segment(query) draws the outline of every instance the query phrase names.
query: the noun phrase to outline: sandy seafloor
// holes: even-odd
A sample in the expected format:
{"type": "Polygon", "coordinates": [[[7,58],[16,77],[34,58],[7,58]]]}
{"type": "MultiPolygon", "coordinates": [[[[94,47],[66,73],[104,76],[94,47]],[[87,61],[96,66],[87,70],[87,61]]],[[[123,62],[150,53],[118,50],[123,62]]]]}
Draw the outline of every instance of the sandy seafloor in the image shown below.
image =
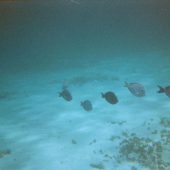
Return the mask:
{"type": "MultiPolygon", "coordinates": [[[[161,141],[160,133],[161,129],[169,129],[160,124],[161,117],[169,119],[170,99],[163,94],[157,94],[157,83],[163,86],[168,85],[169,63],[166,67],[160,68],[154,63],[150,63],[150,67],[144,67],[143,63],[137,64],[139,60],[131,59],[131,62],[121,65],[120,58],[99,63],[95,66],[87,66],[79,68],[64,70],[59,72],[55,71],[30,72],[11,75],[1,75],[1,92],[0,109],[1,117],[0,122],[1,150],[10,149],[11,153],[1,158],[0,169],[5,170],[68,170],[72,169],[77,170],[86,170],[95,169],[89,164],[103,164],[105,170],[120,169],[130,170],[133,165],[143,170],[148,168],[140,166],[138,163],[125,161],[117,162],[115,158],[119,153],[120,142],[127,137],[122,133],[136,133],[137,136],[151,139],[154,141],[161,141]],[[145,87],[147,96],[140,98],[133,96],[124,85],[124,81],[135,82],[141,82],[145,87]],[[61,90],[64,79],[69,82],[69,89],[73,96],[73,100],[69,103],[63,99],[58,97],[58,92],[61,90]],[[119,99],[119,103],[115,105],[111,105],[101,98],[101,92],[105,92],[110,90],[114,91],[119,99]],[[84,111],[80,105],[80,101],[85,99],[90,99],[93,105],[93,110],[89,112],[84,111]],[[111,140],[112,135],[121,137],[111,140]],[[151,132],[158,130],[156,134],[151,132]],[[156,69],[152,69],[155,64],[156,69]],[[159,73],[155,70],[160,69],[159,73]]],[[[165,145],[164,159],[168,159],[170,155],[169,150],[169,145],[165,145]]]]}
{"type": "Polygon", "coordinates": [[[0,33],[1,37],[0,42],[1,49],[0,56],[0,170],[116,170],[169,170],[170,166],[162,164],[169,161],[170,155],[170,98],[164,94],[158,94],[158,85],[165,87],[170,85],[170,74],[169,27],[169,5],[159,3],[153,6],[151,0],[148,8],[147,2],[144,6],[117,5],[108,0],[106,4],[91,3],[91,1],[75,1],[61,1],[65,5],[57,6],[48,4],[32,9],[33,5],[28,7],[15,5],[11,7],[7,4],[0,7],[0,17],[1,21],[0,33]],[[126,155],[121,155],[122,141],[128,141],[134,137],[145,139],[150,139],[148,143],[143,143],[147,148],[152,150],[152,160],[148,158],[138,144],[134,144],[140,152],[130,153],[134,148],[124,148],[129,149],[130,157],[136,159],[143,154],[149,161],[146,167],[137,161],[126,159],[126,155]],[[146,96],[140,98],[132,95],[124,85],[124,81],[131,82],[137,82],[144,85],[146,92],[146,96]],[[69,84],[68,88],[74,98],[69,102],[57,96],[66,80],[69,84]],[[119,102],[114,105],[107,103],[101,96],[101,92],[113,91],[117,95],[119,102]],[[80,106],[80,102],[87,99],[92,102],[93,108],[92,112],[87,112],[80,106]],[[156,142],[162,145],[159,158],[153,158],[153,154],[157,154],[153,146],[156,142]],[[163,162],[158,161],[160,158],[163,162]]]}

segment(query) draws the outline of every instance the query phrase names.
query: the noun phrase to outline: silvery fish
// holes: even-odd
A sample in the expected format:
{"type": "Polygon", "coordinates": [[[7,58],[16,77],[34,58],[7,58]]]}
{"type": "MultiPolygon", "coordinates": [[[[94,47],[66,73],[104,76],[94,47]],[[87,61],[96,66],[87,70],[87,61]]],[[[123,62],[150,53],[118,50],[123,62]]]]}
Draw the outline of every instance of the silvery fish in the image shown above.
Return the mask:
{"type": "Polygon", "coordinates": [[[125,87],[127,87],[132,94],[138,97],[142,97],[145,96],[145,90],[143,85],[138,83],[131,83],[125,82],[125,87]]]}

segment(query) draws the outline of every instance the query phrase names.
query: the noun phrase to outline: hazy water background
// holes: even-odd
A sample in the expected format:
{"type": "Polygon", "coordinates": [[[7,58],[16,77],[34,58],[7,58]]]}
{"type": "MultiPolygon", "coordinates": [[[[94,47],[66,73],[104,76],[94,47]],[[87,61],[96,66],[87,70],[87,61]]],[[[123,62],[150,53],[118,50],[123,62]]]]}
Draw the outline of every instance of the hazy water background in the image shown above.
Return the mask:
{"type": "MultiPolygon", "coordinates": [[[[112,135],[118,135],[122,141],[122,132],[136,133],[140,136],[149,137],[154,140],[160,140],[160,133],[155,135],[151,132],[155,130],[161,131],[160,119],[164,117],[168,118],[170,109],[169,98],[163,94],[156,94],[158,84],[164,86],[169,85],[170,65],[170,3],[166,1],[140,1],[130,0],[126,2],[122,1],[101,0],[97,1],[83,0],[78,1],[62,0],[58,1],[18,1],[13,3],[0,1],[0,99],[0,138],[1,142],[0,155],[2,150],[9,148],[11,152],[10,156],[2,157],[0,167],[1,169],[24,170],[48,170],[58,169],[62,170],[79,169],[86,170],[91,168],[90,163],[104,162],[106,169],[130,170],[131,165],[118,164],[115,160],[105,162],[101,152],[111,155],[116,154],[119,147],[118,141],[113,142],[109,140],[112,135]],[[147,95],[141,99],[132,96],[127,89],[123,87],[125,80],[139,82],[145,85],[147,95]],[[57,97],[57,92],[60,91],[64,80],[70,82],[69,90],[73,93],[74,100],[69,103],[57,97]],[[101,98],[100,93],[109,90],[114,90],[120,101],[117,105],[111,106],[101,98]],[[90,113],[86,113],[79,104],[82,99],[91,99],[95,109],[90,113]],[[73,138],[78,144],[73,144],[73,138]],[[124,124],[120,125],[123,120],[124,124]]],[[[169,158],[169,151],[165,157],[169,158]]]]}
{"type": "Polygon", "coordinates": [[[0,20],[1,24],[0,31],[1,60],[0,64],[1,68],[1,72],[4,71],[12,72],[18,71],[54,69],[65,69],[75,67],[81,67],[86,64],[88,65],[110,59],[114,59],[121,58],[122,65],[133,57],[141,62],[149,59],[146,55],[149,53],[159,53],[161,56],[154,61],[162,64],[167,62],[167,57],[169,61],[170,27],[169,19],[170,15],[170,5],[168,1],[140,1],[130,0],[126,2],[122,1],[101,0],[99,1],[77,1],[77,4],[67,0],[62,1],[50,1],[46,2],[40,1],[31,2],[1,3],[0,6],[0,20]]]}

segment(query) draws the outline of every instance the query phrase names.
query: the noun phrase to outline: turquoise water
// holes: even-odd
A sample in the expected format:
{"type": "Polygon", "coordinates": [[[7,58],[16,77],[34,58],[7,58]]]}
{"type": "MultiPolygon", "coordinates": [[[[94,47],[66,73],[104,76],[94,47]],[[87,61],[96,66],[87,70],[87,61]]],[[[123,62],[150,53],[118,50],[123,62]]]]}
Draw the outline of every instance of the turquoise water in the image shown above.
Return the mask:
{"type": "Polygon", "coordinates": [[[126,2],[120,1],[103,0],[99,1],[79,0],[72,1],[66,0],[55,1],[34,1],[0,2],[0,105],[0,170],[90,170],[96,169],[105,170],[169,170],[170,144],[170,98],[164,94],[158,94],[158,85],[165,87],[170,85],[169,77],[170,73],[170,3],[166,1],[140,1],[130,0],[126,2]],[[143,97],[135,97],[124,85],[124,81],[131,82],[138,82],[144,86],[147,94],[143,97]],[[119,100],[117,104],[111,105],[101,97],[101,92],[113,91],[119,100]],[[66,81],[68,88],[74,98],[69,102],[57,96],[66,81]],[[93,111],[87,112],[80,106],[80,102],[87,99],[93,104],[93,111]]]}

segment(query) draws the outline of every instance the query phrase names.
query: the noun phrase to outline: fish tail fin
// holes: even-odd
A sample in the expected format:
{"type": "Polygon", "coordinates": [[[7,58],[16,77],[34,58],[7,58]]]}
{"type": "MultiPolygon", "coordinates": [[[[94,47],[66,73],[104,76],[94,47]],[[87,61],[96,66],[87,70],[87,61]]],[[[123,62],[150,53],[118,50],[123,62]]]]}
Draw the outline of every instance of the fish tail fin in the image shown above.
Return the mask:
{"type": "Polygon", "coordinates": [[[128,87],[128,82],[126,80],[124,83],[124,87],[128,87]]]}
{"type": "Polygon", "coordinates": [[[159,90],[158,93],[164,93],[165,92],[164,88],[158,85],[159,90]]]}
{"type": "Polygon", "coordinates": [[[104,93],[101,93],[101,95],[104,99],[105,96],[104,93]]]}
{"type": "Polygon", "coordinates": [[[62,92],[59,92],[58,95],[58,97],[61,97],[62,96],[62,92]]]}

